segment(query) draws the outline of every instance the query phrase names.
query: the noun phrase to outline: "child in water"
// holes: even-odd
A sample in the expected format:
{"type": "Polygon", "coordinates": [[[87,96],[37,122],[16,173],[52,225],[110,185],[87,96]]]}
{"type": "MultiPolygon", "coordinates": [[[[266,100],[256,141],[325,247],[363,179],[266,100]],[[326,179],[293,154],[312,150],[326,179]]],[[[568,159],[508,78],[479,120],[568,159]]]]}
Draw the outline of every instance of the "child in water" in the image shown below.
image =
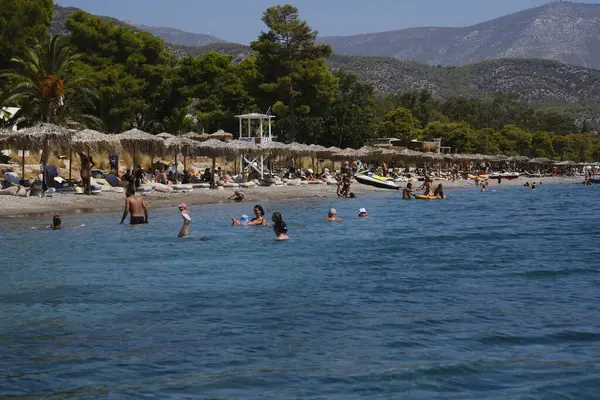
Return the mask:
{"type": "Polygon", "coordinates": [[[232,217],[232,225],[248,225],[250,224],[250,220],[248,216],[249,215],[242,215],[240,219],[238,220],[232,217]]]}
{"type": "Polygon", "coordinates": [[[187,209],[187,205],[185,203],[181,203],[179,206],[179,210],[183,219],[183,225],[178,235],[178,237],[187,237],[189,234],[191,219],[187,209]]]}
{"type": "Polygon", "coordinates": [[[439,196],[440,198],[444,199],[443,187],[444,186],[440,183],[434,191],[434,196],[439,196]]]}
{"type": "Polygon", "coordinates": [[[283,220],[281,214],[278,212],[274,212],[272,216],[272,220],[274,227],[274,232],[276,236],[276,241],[285,241],[291,239],[287,235],[288,230],[286,224],[283,220]]]}

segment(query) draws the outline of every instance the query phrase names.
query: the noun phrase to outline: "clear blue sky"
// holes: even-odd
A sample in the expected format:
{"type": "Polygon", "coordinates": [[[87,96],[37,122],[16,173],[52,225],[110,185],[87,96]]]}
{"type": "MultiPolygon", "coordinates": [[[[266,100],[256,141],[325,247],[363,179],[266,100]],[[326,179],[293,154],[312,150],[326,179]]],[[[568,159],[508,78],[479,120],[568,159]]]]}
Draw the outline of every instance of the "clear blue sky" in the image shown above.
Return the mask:
{"type": "MultiPolygon", "coordinates": [[[[191,32],[210,34],[228,41],[246,44],[255,39],[264,27],[260,19],[265,9],[276,4],[292,4],[299,9],[301,18],[305,20],[323,36],[346,35],[377,32],[420,26],[467,26],[518,11],[542,5],[550,0],[331,0],[290,0],[286,1],[268,0],[54,0],[57,4],[77,7],[98,15],[105,15],[140,24],[172,27],[191,32]]],[[[600,3],[600,0],[585,0],[586,3],[600,3]]]]}

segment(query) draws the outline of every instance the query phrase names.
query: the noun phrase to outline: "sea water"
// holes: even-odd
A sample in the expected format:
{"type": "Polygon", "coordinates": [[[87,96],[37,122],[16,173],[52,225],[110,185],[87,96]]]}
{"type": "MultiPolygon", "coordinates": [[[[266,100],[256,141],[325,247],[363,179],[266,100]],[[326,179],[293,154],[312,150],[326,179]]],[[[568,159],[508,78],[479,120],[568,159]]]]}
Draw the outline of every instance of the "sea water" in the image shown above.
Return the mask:
{"type": "Polygon", "coordinates": [[[48,224],[52,219],[2,221],[0,228],[0,398],[15,399],[570,399],[600,398],[600,226],[596,203],[600,188],[577,185],[541,185],[535,191],[522,187],[500,187],[481,194],[477,188],[447,191],[447,201],[402,201],[399,193],[378,193],[351,200],[315,199],[262,203],[268,215],[279,210],[288,224],[291,242],[276,242],[271,227],[231,226],[230,218],[252,213],[252,204],[191,206],[191,238],[176,238],[182,222],[176,207],[150,210],[150,225],[119,225],[120,212],[61,216],[66,227],[87,224],[83,229],[31,230],[31,226],[48,224]],[[322,220],[332,206],[345,221],[331,224],[322,220]],[[371,219],[354,219],[361,207],[366,207],[371,219]]]}

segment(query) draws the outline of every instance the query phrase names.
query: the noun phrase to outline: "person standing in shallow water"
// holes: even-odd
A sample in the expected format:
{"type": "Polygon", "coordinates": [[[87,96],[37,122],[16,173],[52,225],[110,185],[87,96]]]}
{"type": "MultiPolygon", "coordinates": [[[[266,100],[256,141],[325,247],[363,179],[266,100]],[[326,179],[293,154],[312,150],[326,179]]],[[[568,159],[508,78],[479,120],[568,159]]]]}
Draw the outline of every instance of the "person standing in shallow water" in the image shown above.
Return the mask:
{"type": "Polygon", "coordinates": [[[178,237],[187,237],[189,234],[191,219],[187,209],[187,205],[185,203],[181,203],[179,206],[179,210],[183,219],[183,225],[178,235],[178,237]]]}
{"type": "Polygon", "coordinates": [[[130,215],[130,223],[131,225],[148,223],[148,210],[146,205],[143,199],[139,196],[135,196],[135,191],[132,184],[127,190],[126,195],[125,206],[122,218],[120,222],[122,224],[129,213],[130,215]]]}
{"type": "Polygon", "coordinates": [[[276,236],[276,241],[284,241],[290,239],[287,233],[288,231],[286,223],[283,220],[282,216],[279,212],[275,212],[272,216],[272,220],[274,228],[274,232],[276,236]]]}

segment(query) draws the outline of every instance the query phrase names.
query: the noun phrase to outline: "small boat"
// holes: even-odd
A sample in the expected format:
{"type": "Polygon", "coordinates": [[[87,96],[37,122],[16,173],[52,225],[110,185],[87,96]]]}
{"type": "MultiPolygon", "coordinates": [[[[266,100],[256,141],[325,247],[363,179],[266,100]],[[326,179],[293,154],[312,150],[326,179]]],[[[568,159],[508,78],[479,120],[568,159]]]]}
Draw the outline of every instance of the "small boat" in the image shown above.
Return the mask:
{"type": "Polygon", "coordinates": [[[495,172],[489,175],[489,179],[498,179],[498,178],[510,180],[517,179],[521,176],[518,172],[507,172],[503,173],[497,172],[495,172]]]}
{"type": "Polygon", "coordinates": [[[592,177],[594,178],[590,178],[589,181],[590,182],[594,184],[600,184],[600,177],[592,177]]]}
{"type": "Polygon", "coordinates": [[[439,196],[425,195],[414,195],[415,199],[428,200],[438,200],[443,199],[439,196]]]}
{"type": "Polygon", "coordinates": [[[354,177],[358,182],[363,184],[385,189],[400,190],[400,187],[395,184],[392,178],[384,177],[376,175],[367,175],[366,171],[360,172],[354,177]]]}

